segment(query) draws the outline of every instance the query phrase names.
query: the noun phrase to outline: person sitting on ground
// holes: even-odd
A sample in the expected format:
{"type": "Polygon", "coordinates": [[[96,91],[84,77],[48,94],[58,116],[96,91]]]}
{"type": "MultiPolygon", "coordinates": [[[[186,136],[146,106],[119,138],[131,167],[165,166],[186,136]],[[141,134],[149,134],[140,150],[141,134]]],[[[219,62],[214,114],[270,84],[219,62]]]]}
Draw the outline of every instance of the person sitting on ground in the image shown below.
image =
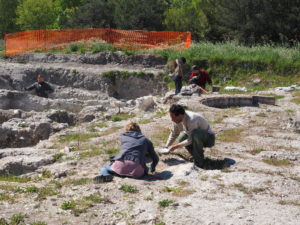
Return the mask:
{"type": "Polygon", "coordinates": [[[27,91],[32,90],[34,89],[37,95],[37,96],[41,97],[48,98],[48,93],[50,93],[54,92],[53,88],[46,82],[44,81],[45,79],[43,75],[38,75],[37,78],[37,82],[24,89],[27,91]]]}
{"type": "Polygon", "coordinates": [[[210,147],[214,146],[215,142],[215,135],[212,130],[210,126],[206,120],[202,115],[189,111],[185,111],[182,105],[174,104],[169,108],[169,113],[170,117],[173,122],[173,129],[172,129],[166,144],[166,145],[171,153],[176,149],[183,147],[185,147],[191,155],[195,165],[203,169],[204,163],[204,152],[203,147],[210,147]],[[180,142],[178,144],[172,145],[175,141],[179,135],[178,141],[180,142]],[[182,133],[180,132],[185,131],[182,133]]]}
{"type": "Polygon", "coordinates": [[[189,82],[192,84],[195,84],[198,89],[202,92],[207,93],[206,87],[206,83],[208,83],[211,87],[212,85],[212,81],[210,77],[207,72],[203,69],[198,69],[200,68],[196,65],[193,65],[191,69],[192,71],[192,72],[189,78],[189,82]]]}
{"type": "Polygon", "coordinates": [[[149,169],[146,165],[146,153],[150,156],[152,160],[150,171],[153,173],[159,160],[159,158],[154,150],[152,142],[142,134],[141,130],[138,124],[133,122],[129,122],[125,127],[126,132],[121,136],[121,153],[113,157],[111,164],[106,165],[100,169],[100,175],[93,179],[94,183],[108,182],[112,181],[114,175],[124,176],[128,177],[139,178],[147,174],[149,169]]]}

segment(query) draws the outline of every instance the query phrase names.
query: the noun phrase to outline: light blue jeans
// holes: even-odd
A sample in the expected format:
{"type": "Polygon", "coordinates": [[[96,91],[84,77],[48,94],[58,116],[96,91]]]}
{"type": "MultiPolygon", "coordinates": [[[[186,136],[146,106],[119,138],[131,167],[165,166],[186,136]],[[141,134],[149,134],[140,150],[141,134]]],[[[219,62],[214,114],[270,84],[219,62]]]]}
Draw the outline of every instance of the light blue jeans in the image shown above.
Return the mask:
{"type": "Polygon", "coordinates": [[[113,175],[114,173],[114,172],[111,168],[111,164],[106,164],[108,165],[104,165],[100,170],[100,174],[104,176],[113,175]]]}

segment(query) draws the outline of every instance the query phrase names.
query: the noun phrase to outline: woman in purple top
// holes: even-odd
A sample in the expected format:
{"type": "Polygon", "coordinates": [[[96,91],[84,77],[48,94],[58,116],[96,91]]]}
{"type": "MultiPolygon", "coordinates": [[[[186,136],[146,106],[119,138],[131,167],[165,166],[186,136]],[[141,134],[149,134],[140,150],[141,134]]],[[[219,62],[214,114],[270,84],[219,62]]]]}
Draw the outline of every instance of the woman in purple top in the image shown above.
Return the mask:
{"type": "Polygon", "coordinates": [[[141,130],[138,124],[133,122],[129,122],[125,127],[126,132],[121,136],[121,153],[112,158],[112,164],[106,165],[100,169],[100,175],[95,177],[93,180],[95,184],[96,183],[107,182],[112,181],[114,173],[115,174],[129,177],[138,178],[148,173],[148,169],[149,169],[146,165],[146,153],[152,158],[152,162],[150,170],[152,172],[154,172],[159,159],[154,149],[152,142],[141,133],[141,130]]]}

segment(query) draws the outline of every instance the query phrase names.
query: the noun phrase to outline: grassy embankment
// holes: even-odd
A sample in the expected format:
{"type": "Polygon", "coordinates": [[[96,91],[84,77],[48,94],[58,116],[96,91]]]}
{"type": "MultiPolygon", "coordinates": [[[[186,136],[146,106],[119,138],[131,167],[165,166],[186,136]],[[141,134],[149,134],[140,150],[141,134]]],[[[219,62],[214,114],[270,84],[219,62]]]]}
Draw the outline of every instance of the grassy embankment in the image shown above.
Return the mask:
{"type": "Polygon", "coordinates": [[[195,43],[188,49],[180,51],[166,50],[152,51],[158,54],[168,58],[168,62],[182,56],[187,59],[186,71],[188,71],[191,65],[196,64],[204,68],[209,72],[213,79],[215,84],[222,86],[245,86],[251,91],[261,90],[279,86],[288,86],[296,83],[300,83],[300,44],[293,48],[266,45],[251,47],[247,47],[232,43],[222,43],[218,44],[206,43],[195,43]],[[258,82],[254,82],[255,78],[258,82]]]}
{"type": "MultiPolygon", "coordinates": [[[[166,50],[150,50],[136,51],[120,50],[127,55],[135,53],[151,53],[160,55],[168,59],[169,64],[177,58],[182,56],[186,58],[187,62],[183,68],[188,76],[190,66],[196,64],[206,69],[212,77],[215,84],[222,86],[245,86],[250,91],[263,90],[269,88],[280,86],[288,86],[296,83],[300,83],[300,44],[292,48],[281,46],[263,45],[252,47],[248,47],[236,44],[231,42],[225,43],[214,44],[206,42],[192,44],[191,48],[179,51],[170,49],[166,50]]],[[[95,40],[85,42],[79,42],[73,43],[67,46],[55,49],[47,50],[47,52],[60,53],[95,53],[105,51],[121,51],[112,45],[95,40]]],[[[0,46],[0,57],[4,47],[0,46]]],[[[169,80],[171,87],[173,82],[169,80]]]]}

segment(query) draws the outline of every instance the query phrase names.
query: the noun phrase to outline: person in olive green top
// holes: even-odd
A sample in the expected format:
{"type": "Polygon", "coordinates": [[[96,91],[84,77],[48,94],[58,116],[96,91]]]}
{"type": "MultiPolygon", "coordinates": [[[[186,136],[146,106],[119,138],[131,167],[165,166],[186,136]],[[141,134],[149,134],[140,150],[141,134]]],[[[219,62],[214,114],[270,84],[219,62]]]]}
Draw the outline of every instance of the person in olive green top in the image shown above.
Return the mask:
{"type": "Polygon", "coordinates": [[[169,110],[170,117],[173,122],[173,129],[172,129],[166,144],[170,153],[179,148],[185,147],[193,157],[193,160],[196,166],[203,168],[204,158],[204,147],[210,147],[214,146],[215,142],[215,135],[210,126],[206,120],[202,115],[189,111],[185,111],[182,105],[173,104],[169,110]],[[179,143],[173,144],[178,136],[179,143]]]}
{"type": "Polygon", "coordinates": [[[174,65],[175,68],[174,73],[175,90],[175,95],[179,94],[181,90],[182,86],[182,79],[184,78],[183,69],[183,63],[184,65],[186,61],[187,60],[183,57],[176,59],[174,65]]]}

